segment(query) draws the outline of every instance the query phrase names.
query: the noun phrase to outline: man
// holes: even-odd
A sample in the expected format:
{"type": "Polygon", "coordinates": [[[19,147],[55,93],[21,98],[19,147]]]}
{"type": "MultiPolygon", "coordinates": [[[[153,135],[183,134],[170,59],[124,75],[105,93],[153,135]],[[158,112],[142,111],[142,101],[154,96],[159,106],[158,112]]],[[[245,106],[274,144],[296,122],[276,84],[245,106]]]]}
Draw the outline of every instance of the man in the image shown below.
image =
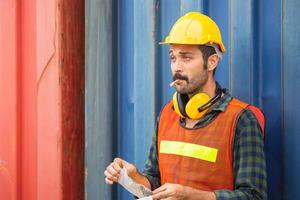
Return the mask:
{"type": "Polygon", "coordinates": [[[162,44],[170,44],[170,52],[171,69],[176,90],[172,100],[163,108],[160,114],[147,163],[143,173],[139,173],[135,166],[119,158],[115,159],[107,168],[104,173],[106,177],[106,183],[111,184],[118,181],[121,168],[126,168],[129,176],[138,183],[142,184],[153,191],[152,199],[197,199],[201,200],[230,199],[267,199],[266,171],[263,140],[264,120],[262,113],[256,108],[231,97],[228,90],[222,88],[214,79],[214,72],[225,49],[218,26],[207,16],[197,12],[190,12],[178,19],[172,28],[169,35],[162,44]]]}

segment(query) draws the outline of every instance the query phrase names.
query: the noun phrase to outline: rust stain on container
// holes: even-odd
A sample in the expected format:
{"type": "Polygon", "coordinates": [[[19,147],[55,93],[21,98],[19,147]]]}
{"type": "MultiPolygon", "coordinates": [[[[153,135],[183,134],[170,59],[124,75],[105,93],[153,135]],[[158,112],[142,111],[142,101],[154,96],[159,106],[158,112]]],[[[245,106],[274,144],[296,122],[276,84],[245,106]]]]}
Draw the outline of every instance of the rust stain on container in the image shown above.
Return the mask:
{"type": "Polygon", "coordinates": [[[84,48],[84,1],[80,0],[63,0],[60,5],[58,11],[61,26],[58,30],[58,34],[60,37],[59,50],[60,48],[59,60],[61,92],[62,114],[62,127],[63,153],[62,151],[63,166],[62,170],[63,176],[63,199],[70,199],[75,200],[84,199],[84,48]]]}

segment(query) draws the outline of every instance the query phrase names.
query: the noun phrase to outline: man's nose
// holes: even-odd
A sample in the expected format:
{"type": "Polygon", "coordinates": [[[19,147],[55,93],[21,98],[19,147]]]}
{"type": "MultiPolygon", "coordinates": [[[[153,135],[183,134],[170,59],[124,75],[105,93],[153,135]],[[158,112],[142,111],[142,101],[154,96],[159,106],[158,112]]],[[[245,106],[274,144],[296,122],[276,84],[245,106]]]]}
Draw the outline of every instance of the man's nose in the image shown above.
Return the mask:
{"type": "Polygon", "coordinates": [[[174,71],[177,72],[182,72],[183,68],[182,63],[180,59],[178,59],[173,65],[174,71]]]}

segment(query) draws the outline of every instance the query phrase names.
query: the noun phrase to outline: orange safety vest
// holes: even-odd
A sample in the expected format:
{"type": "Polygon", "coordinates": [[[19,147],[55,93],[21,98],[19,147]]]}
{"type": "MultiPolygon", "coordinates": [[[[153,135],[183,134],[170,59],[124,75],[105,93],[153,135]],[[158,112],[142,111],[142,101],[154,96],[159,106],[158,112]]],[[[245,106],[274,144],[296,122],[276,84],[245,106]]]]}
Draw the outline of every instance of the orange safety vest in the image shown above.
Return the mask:
{"type": "Polygon", "coordinates": [[[172,108],[172,100],[162,110],[158,126],[158,159],[161,178],[161,184],[168,183],[174,183],[192,187],[198,189],[209,191],[224,189],[233,190],[234,186],[232,165],[233,161],[233,148],[235,129],[238,118],[244,109],[248,107],[255,115],[260,117],[259,121],[260,125],[264,125],[264,119],[263,115],[259,109],[253,106],[249,107],[249,105],[236,99],[232,99],[229,103],[226,111],[220,113],[207,125],[203,127],[195,129],[182,128],[179,122],[179,117],[172,108]]]}

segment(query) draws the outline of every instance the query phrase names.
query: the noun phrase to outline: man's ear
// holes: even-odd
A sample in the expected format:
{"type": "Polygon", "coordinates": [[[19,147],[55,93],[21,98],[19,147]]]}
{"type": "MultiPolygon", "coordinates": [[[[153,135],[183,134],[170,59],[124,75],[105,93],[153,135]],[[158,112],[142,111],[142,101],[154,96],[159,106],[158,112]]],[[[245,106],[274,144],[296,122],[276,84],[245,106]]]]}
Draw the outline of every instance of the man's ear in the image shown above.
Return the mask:
{"type": "Polygon", "coordinates": [[[219,60],[219,58],[217,54],[212,54],[214,55],[209,56],[207,64],[208,71],[212,71],[217,67],[219,60]]]}

